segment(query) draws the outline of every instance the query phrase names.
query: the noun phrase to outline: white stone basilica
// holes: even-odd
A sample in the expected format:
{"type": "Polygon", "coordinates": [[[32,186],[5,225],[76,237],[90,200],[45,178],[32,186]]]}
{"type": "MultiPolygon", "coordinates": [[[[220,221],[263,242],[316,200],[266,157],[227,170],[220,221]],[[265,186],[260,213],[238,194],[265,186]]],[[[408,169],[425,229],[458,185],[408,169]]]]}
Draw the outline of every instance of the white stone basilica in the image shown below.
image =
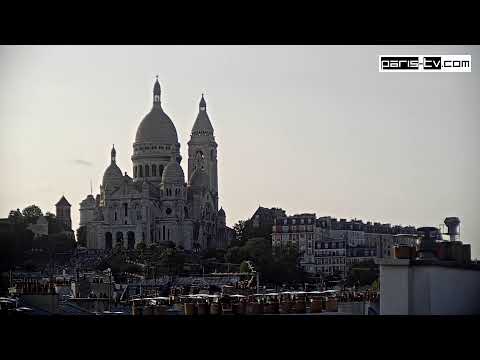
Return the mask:
{"type": "Polygon", "coordinates": [[[225,248],[231,239],[232,230],[226,226],[225,213],[223,209],[218,210],[217,144],[214,137],[214,131],[206,110],[206,102],[202,95],[199,106],[199,112],[192,129],[190,141],[188,143],[188,177],[186,181],[181,165],[180,146],[175,125],[161,107],[161,89],[157,78],[153,91],[153,108],[143,119],[138,127],[131,157],[133,168],[133,178],[122,172],[116,163],[116,149],[111,149],[111,162],[105,171],[99,195],[95,198],[90,194],[80,204],[80,226],[86,227],[87,247],[93,249],[110,249],[119,244],[126,248],[132,249],[142,242],[149,246],[153,244],[171,241],[187,250],[214,248],[225,248]]]}

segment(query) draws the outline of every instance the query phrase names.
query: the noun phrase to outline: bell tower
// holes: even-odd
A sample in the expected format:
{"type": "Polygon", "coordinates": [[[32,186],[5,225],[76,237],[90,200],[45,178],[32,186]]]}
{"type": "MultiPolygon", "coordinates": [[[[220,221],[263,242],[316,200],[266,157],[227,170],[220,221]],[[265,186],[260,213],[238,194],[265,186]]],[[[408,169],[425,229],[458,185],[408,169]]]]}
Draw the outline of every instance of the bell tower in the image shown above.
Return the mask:
{"type": "Polygon", "coordinates": [[[199,105],[199,111],[191,132],[191,138],[188,144],[188,177],[189,183],[193,173],[197,170],[203,170],[207,173],[209,180],[209,185],[208,189],[212,194],[215,199],[216,212],[218,209],[218,185],[217,162],[217,144],[214,137],[214,131],[206,109],[206,102],[202,93],[202,96],[199,105]]]}
{"type": "Polygon", "coordinates": [[[62,198],[57,202],[56,207],[56,217],[59,222],[63,223],[65,227],[67,230],[71,230],[71,205],[66,199],[63,195],[62,198]]]}

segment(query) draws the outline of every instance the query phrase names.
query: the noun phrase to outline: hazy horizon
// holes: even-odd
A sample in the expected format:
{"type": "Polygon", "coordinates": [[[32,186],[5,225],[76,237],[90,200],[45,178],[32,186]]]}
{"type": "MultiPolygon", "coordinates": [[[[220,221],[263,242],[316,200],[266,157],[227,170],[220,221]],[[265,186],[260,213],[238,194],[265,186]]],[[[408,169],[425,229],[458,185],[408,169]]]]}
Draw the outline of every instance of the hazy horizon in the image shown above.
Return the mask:
{"type": "Polygon", "coordinates": [[[439,226],[447,216],[459,216],[461,240],[472,245],[472,257],[480,257],[479,222],[479,161],[480,79],[475,61],[480,54],[479,46],[0,46],[0,120],[2,125],[0,165],[4,172],[0,194],[0,217],[7,217],[10,210],[36,204],[44,211],[55,212],[55,204],[63,194],[72,205],[73,230],[78,228],[79,204],[89,193],[92,180],[94,195],[98,193],[103,174],[110,161],[110,149],[115,144],[118,166],[132,177],[131,155],[136,129],[152,105],[152,89],[157,73],[162,89],[162,107],[175,124],[181,146],[183,171],[187,174],[187,143],[197,114],[200,97],[204,93],[218,148],[219,207],[225,208],[228,226],[250,217],[258,206],[281,207],[289,214],[314,212],[318,215],[414,226],[439,226]],[[378,57],[383,54],[472,54],[472,73],[378,73],[378,57]]]}

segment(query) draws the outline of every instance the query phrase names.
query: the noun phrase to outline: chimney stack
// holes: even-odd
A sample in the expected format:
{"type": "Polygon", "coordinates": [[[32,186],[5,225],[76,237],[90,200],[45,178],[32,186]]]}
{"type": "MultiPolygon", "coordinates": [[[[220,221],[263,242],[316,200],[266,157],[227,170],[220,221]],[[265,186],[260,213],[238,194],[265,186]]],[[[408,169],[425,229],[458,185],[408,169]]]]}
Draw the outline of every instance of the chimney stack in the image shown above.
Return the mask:
{"type": "Polygon", "coordinates": [[[455,242],[453,241],[458,241],[459,237],[459,229],[460,221],[458,217],[449,217],[445,218],[444,223],[447,226],[448,230],[447,235],[449,235],[450,239],[450,241],[455,242]]]}

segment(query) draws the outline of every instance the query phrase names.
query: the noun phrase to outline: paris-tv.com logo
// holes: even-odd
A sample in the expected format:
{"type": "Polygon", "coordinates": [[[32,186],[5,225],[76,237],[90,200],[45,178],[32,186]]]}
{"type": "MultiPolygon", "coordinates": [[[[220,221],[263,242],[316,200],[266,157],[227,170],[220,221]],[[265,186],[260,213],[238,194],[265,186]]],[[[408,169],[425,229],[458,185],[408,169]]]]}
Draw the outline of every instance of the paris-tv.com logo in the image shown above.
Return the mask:
{"type": "Polygon", "coordinates": [[[471,55],[379,55],[379,71],[382,72],[471,72],[471,55]]]}

